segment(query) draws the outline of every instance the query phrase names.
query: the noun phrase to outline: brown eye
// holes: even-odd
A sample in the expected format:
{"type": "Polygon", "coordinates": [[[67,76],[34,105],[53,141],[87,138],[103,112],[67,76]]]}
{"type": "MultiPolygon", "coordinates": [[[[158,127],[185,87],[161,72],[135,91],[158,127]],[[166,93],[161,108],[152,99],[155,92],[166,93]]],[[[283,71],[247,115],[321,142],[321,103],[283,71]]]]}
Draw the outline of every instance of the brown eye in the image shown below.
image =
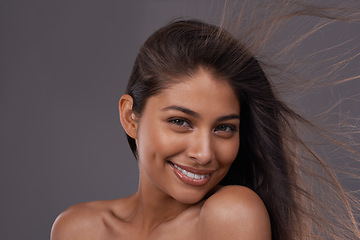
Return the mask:
{"type": "Polygon", "coordinates": [[[233,125],[227,124],[222,124],[220,125],[219,125],[215,128],[214,128],[213,132],[218,136],[224,138],[232,138],[230,137],[234,136],[235,132],[237,132],[237,128],[233,125]]]}
{"type": "Polygon", "coordinates": [[[183,119],[176,118],[174,119],[170,119],[169,122],[171,122],[171,123],[180,127],[190,127],[190,126],[189,122],[183,119]]]}
{"type": "Polygon", "coordinates": [[[236,130],[236,128],[234,126],[222,124],[222,125],[217,126],[214,130],[214,131],[227,132],[235,132],[236,130]]]}

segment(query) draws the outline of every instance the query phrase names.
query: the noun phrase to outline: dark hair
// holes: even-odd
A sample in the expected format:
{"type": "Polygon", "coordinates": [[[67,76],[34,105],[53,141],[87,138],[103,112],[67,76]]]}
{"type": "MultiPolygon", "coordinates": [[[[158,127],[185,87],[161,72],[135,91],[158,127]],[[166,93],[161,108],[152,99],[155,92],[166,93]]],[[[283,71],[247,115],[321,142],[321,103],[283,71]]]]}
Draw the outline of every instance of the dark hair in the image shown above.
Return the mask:
{"type": "MultiPolygon", "coordinates": [[[[296,133],[296,121],[306,121],[288,107],[276,94],[272,84],[262,69],[261,64],[245,46],[236,38],[228,32],[220,27],[195,20],[185,20],[171,23],[152,34],[142,46],[138,55],[128,84],[126,93],[133,97],[133,112],[140,116],[146,104],[147,99],[182,78],[196,73],[200,67],[228,81],[236,94],[241,106],[240,145],[238,154],[229,171],[220,184],[225,185],[244,185],[255,191],[261,198],[265,204],[270,216],[272,232],[272,239],[297,239],[305,230],[306,226],[302,224],[302,216],[306,215],[303,202],[304,196],[308,198],[307,193],[298,181],[297,162],[300,154],[290,147],[299,140],[296,133]]],[[[127,136],[131,149],[137,158],[137,150],[135,140],[127,136]]]]}

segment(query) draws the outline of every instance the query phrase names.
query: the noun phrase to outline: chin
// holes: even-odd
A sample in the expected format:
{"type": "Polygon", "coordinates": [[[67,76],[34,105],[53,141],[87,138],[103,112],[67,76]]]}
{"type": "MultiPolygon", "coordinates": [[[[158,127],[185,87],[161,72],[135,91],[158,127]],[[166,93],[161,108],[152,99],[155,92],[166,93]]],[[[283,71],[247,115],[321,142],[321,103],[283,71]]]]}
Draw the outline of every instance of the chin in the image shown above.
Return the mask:
{"type": "Polygon", "coordinates": [[[201,201],[207,193],[202,190],[198,190],[196,189],[194,190],[177,192],[172,195],[172,197],[177,201],[186,204],[195,204],[201,201]]]}
{"type": "Polygon", "coordinates": [[[179,202],[180,202],[184,204],[187,204],[192,205],[197,203],[201,201],[203,199],[201,198],[196,198],[190,197],[186,198],[182,197],[184,198],[174,198],[179,202]]]}

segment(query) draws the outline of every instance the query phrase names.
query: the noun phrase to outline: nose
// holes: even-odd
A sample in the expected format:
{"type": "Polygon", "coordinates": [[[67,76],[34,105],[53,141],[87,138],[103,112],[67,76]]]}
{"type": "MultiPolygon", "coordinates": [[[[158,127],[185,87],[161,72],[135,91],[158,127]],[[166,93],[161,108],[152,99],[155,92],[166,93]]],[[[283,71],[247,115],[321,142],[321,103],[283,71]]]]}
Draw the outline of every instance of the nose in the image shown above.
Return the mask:
{"type": "Polygon", "coordinates": [[[188,155],[190,158],[194,160],[197,164],[201,165],[205,165],[210,163],[214,157],[214,153],[212,144],[211,133],[206,131],[196,131],[189,142],[188,155]]]}

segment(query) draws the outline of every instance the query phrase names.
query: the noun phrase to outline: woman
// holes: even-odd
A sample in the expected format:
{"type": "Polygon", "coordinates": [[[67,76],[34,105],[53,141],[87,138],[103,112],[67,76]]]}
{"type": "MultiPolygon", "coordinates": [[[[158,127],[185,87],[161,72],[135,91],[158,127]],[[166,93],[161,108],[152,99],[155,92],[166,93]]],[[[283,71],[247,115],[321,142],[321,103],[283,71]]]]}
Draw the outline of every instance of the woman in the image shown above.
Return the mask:
{"type": "MultiPolygon", "coordinates": [[[[307,239],[335,235],[337,225],[310,208],[320,203],[302,180],[301,163],[307,157],[300,150],[305,149],[312,153],[300,140],[296,132],[297,122],[308,123],[289,108],[276,95],[272,85],[254,56],[234,37],[222,28],[194,20],[173,22],[157,31],[142,45],[129,81],[126,94],[122,96],[119,103],[120,119],[132,150],[138,162],[140,175],[138,192],[131,196],[113,201],[101,201],[75,205],[59,216],[52,229],[52,240],[73,239],[259,239],[307,239]]],[[[353,219],[338,228],[348,229],[352,237],[360,238],[353,219]]],[[[348,203],[335,179],[333,185],[343,203],[348,203]]],[[[323,164],[320,158],[313,156],[319,165],[323,164]]],[[[351,211],[345,211],[351,220],[351,211]]]]}

